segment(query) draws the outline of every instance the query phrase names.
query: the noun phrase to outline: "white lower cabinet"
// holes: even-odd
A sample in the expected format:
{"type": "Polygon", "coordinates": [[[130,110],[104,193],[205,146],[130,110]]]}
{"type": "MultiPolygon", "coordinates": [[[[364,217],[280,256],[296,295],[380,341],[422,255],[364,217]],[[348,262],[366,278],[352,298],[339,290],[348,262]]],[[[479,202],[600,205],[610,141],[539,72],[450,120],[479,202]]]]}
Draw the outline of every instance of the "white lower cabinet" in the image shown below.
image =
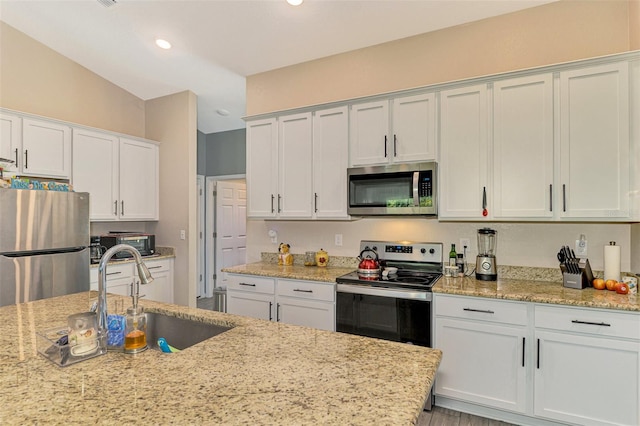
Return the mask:
{"type": "Polygon", "coordinates": [[[564,307],[535,306],[536,365],[534,379],[534,415],[554,420],[584,425],[640,425],[640,318],[638,314],[579,309],[564,307]]]}
{"type": "Polygon", "coordinates": [[[303,326],[333,331],[335,330],[335,284],[320,282],[270,278],[239,274],[227,274],[227,312],[233,314],[303,326]]]}
{"type": "Polygon", "coordinates": [[[526,404],[526,366],[529,361],[526,356],[527,334],[527,305],[522,303],[505,302],[467,297],[454,297],[437,295],[435,302],[435,347],[444,351],[435,386],[435,394],[525,414],[526,404]]]}
{"type": "Polygon", "coordinates": [[[443,350],[443,358],[439,368],[435,384],[436,404],[521,424],[626,425],[640,425],[640,313],[517,302],[461,296],[436,294],[434,295],[435,331],[434,347],[443,350]]]}
{"type": "MultiPolygon", "coordinates": [[[[173,258],[168,259],[148,260],[144,261],[151,273],[154,279],[150,284],[140,284],[140,294],[144,296],[141,302],[142,306],[144,300],[149,300],[168,303],[173,303],[173,258]]],[[[135,280],[139,280],[133,261],[120,264],[108,264],[106,270],[106,281],[107,285],[106,292],[126,296],[130,296],[130,284],[135,280]]],[[[90,289],[98,291],[98,266],[90,268],[90,289]]]]}

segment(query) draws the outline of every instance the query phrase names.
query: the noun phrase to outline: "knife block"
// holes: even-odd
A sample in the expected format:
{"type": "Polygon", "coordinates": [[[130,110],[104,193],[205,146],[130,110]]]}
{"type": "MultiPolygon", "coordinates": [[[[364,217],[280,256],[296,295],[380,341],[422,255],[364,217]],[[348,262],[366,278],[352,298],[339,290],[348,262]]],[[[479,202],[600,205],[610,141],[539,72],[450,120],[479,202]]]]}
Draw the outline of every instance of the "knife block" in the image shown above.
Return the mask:
{"type": "Polygon", "coordinates": [[[564,264],[560,264],[560,268],[563,273],[563,286],[569,288],[579,289],[583,289],[587,287],[591,287],[594,277],[588,259],[581,259],[578,264],[581,273],[570,273],[564,264]]]}

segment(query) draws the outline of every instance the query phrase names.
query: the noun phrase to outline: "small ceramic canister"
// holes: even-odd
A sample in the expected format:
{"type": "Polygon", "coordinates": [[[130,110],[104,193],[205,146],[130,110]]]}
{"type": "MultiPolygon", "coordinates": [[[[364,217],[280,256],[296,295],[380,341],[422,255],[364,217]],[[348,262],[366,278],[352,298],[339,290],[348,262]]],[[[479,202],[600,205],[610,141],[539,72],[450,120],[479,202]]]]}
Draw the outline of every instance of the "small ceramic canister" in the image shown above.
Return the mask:
{"type": "Polygon", "coordinates": [[[316,265],[319,267],[326,267],[328,264],[329,258],[328,253],[321,248],[316,254],[316,265]]]}

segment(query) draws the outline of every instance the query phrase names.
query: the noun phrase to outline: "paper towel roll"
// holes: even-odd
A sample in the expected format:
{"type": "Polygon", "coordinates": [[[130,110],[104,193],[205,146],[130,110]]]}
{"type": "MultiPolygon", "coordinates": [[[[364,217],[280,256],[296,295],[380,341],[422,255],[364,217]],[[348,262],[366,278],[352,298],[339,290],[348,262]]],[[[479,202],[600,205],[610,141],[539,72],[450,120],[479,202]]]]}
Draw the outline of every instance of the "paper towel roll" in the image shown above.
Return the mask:
{"type": "Polygon", "coordinates": [[[610,245],[604,246],[604,279],[606,280],[610,279],[618,281],[620,280],[620,267],[621,263],[620,250],[620,246],[615,245],[615,242],[611,242],[610,245]]]}

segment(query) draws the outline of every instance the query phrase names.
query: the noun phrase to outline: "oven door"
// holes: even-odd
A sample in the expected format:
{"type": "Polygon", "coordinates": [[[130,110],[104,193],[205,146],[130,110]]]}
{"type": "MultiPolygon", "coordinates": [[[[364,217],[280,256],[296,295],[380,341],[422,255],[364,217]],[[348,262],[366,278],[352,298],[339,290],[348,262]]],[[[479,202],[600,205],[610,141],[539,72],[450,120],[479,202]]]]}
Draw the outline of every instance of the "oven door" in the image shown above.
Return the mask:
{"type": "Polygon", "coordinates": [[[399,290],[361,285],[355,285],[337,284],[336,331],[376,338],[431,347],[431,292],[399,290]]]}

